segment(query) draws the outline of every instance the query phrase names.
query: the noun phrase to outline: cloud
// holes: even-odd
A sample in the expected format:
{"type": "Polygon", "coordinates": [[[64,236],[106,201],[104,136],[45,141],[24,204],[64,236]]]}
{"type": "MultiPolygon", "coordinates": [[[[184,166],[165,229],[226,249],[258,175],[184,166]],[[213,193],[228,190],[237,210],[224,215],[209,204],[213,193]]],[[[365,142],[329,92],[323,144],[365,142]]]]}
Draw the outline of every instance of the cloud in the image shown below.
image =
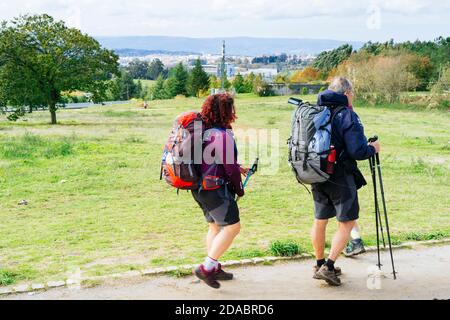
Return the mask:
{"type": "Polygon", "coordinates": [[[9,19],[20,14],[29,13],[48,13],[59,19],[67,21],[69,25],[76,26],[89,33],[97,35],[143,35],[148,34],[194,36],[233,36],[237,35],[299,37],[304,36],[328,38],[336,35],[343,37],[342,33],[347,32],[348,37],[357,34],[362,36],[368,31],[366,23],[369,17],[368,8],[379,8],[383,24],[377,30],[376,37],[390,36],[407,24],[412,38],[421,32],[434,33],[449,29],[449,22],[450,1],[416,0],[339,0],[200,0],[27,0],[0,0],[0,19],[9,19]],[[442,29],[431,31],[429,26],[440,22],[442,29]],[[417,26],[410,27],[411,18],[417,21],[417,26]]]}

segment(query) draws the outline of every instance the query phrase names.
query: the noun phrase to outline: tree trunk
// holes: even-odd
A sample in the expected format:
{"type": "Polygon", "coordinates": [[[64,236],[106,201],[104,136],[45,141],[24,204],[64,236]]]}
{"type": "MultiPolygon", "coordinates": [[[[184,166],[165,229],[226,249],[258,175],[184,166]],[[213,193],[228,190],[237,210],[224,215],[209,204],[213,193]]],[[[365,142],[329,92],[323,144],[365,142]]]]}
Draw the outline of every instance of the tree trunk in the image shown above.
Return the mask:
{"type": "Polygon", "coordinates": [[[49,110],[51,114],[51,123],[52,125],[56,125],[57,124],[56,113],[56,103],[51,103],[49,106],[49,110]]]}
{"type": "Polygon", "coordinates": [[[30,104],[29,108],[28,113],[32,113],[33,112],[33,108],[30,104]]]}

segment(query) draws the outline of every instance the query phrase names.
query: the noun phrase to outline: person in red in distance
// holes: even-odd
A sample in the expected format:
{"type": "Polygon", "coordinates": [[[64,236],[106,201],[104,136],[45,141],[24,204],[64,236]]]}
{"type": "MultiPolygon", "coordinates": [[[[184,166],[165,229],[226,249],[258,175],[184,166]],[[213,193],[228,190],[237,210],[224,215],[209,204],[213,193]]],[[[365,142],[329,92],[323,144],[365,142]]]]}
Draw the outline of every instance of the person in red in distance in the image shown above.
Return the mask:
{"type": "Polygon", "coordinates": [[[239,213],[236,197],[244,197],[241,174],[247,175],[249,169],[241,167],[237,162],[237,150],[231,125],[236,119],[234,100],[229,94],[216,94],[207,98],[202,107],[201,114],[205,130],[203,137],[203,158],[201,166],[201,171],[203,180],[201,188],[192,191],[193,197],[202,210],[209,225],[209,229],[206,239],[208,254],[204,262],[194,270],[194,274],[212,288],[220,288],[219,280],[233,280],[233,274],[223,271],[218,260],[229,248],[241,229],[239,213]]]}

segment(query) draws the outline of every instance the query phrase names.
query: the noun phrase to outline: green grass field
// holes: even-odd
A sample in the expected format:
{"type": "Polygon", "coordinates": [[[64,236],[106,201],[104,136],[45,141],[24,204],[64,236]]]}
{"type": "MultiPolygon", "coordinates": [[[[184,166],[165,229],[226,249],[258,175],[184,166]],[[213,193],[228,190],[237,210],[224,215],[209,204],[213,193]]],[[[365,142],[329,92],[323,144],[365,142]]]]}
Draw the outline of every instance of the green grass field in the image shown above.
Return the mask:
{"type": "MultiPolygon", "coordinates": [[[[159,182],[160,160],[163,147],[175,116],[183,111],[199,109],[202,100],[191,98],[151,102],[150,109],[144,110],[136,105],[97,107],[81,110],[65,110],[58,112],[59,126],[49,126],[49,112],[35,112],[14,124],[0,119],[0,286],[12,283],[61,279],[81,268],[83,275],[101,275],[153,266],[164,266],[197,262],[205,256],[204,238],[207,227],[201,212],[187,192],[181,192],[179,196],[163,182],[159,182]],[[29,205],[17,205],[24,198],[29,205]]],[[[446,237],[450,235],[450,146],[449,113],[445,111],[421,111],[404,106],[366,107],[356,105],[357,111],[364,122],[367,136],[377,134],[381,137],[383,173],[392,234],[395,242],[446,237]]],[[[234,129],[279,129],[280,171],[275,175],[264,174],[264,170],[252,178],[246,196],[240,203],[243,231],[223,260],[270,255],[269,244],[277,240],[295,240],[305,252],[310,250],[309,233],[313,218],[312,197],[296,181],[287,163],[286,140],[289,135],[292,106],[286,105],[287,97],[259,98],[247,94],[236,99],[239,118],[234,129]]],[[[362,232],[367,243],[373,244],[375,233],[371,184],[360,192],[362,232]]],[[[368,163],[364,162],[359,164],[369,182],[368,163]]],[[[261,155],[261,169],[268,165],[267,156],[261,155]]],[[[329,233],[335,229],[335,223],[331,223],[329,233]]]]}

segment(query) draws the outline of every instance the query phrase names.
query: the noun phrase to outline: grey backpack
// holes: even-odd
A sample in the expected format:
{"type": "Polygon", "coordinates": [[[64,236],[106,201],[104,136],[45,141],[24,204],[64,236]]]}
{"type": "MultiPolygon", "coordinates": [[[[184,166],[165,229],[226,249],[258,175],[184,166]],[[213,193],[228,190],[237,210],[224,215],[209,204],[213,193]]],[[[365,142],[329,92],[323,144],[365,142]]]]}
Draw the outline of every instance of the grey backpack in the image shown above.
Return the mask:
{"type": "Polygon", "coordinates": [[[299,183],[304,184],[313,184],[327,182],[334,170],[334,165],[336,161],[336,152],[331,144],[331,124],[336,114],[345,109],[345,107],[336,107],[330,108],[326,106],[322,106],[312,105],[307,102],[305,103],[301,100],[290,98],[289,103],[297,106],[292,118],[292,131],[291,136],[288,141],[289,151],[289,162],[299,183]]]}

